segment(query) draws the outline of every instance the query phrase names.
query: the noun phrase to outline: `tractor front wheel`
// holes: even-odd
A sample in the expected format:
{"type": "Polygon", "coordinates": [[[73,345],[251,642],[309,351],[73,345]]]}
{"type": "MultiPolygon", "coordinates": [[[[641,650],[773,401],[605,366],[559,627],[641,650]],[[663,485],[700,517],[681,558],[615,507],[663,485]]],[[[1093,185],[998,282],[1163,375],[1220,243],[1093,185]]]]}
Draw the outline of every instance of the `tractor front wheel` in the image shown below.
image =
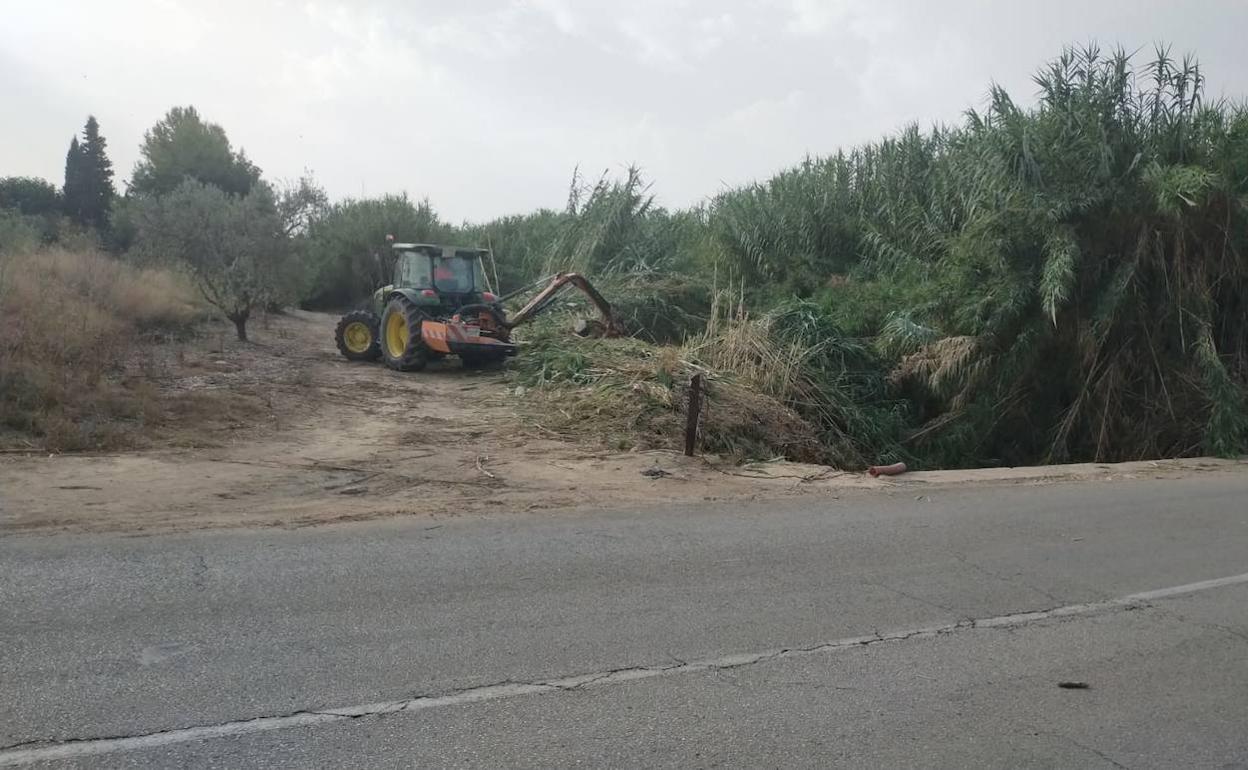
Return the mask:
{"type": "Polygon", "coordinates": [[[427,362],[429,352],[422,339],[422,324],[426,317],[425,313],[407,298],[400,295],[393,298],[387,306],[382,316],[380,328],[382,357],[388,367],[395,370],[408,372],[422,370],[427,362]]]}
{"type": "Polygon", "coordinates": [[[345,358],[355,361],[373,361],[382,355],[379,339],[379,321],[376,315],[370,311],[356,310],[348,313],[341,318],[335,330],[335,341],[338,349],[345,358]]]}

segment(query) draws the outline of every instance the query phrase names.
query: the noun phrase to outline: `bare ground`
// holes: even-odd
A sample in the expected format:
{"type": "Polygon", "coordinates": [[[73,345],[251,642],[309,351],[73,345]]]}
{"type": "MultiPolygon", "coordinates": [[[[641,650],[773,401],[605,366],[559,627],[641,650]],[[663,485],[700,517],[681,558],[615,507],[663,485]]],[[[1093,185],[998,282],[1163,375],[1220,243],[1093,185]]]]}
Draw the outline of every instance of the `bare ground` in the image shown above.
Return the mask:
{"type": "Polygon", "coordinates": [[[547,509],[596,508],[795,495],[831,496],[856,488],[886,488],[895,493],[911,493],[913,485],[983,480],[1039,483],[1057,478],[1160,476],[1208,472],[1242,472],[1245,464],[1213,460],[910,474],[891,481],[819,467],[777,462],[736,467],[667,452],[620,453],[572,443],[518,417],[502,372],[465,372],[454,358],[418,374],[398,374],[376,364],[353,364],[340,358],[332,343],[333,316],[296,312],[255,330],[256,343],[238,344],[215,332],[180,346],[166,345],[149,354],[142,367],[159,385],[169,418],[148,449],[123,453],[59,455],[9,453],[0,457],[0,532],[65,531],[162,531],[245,526],[298,526],[399,515],[441,517],[547,509]]]}

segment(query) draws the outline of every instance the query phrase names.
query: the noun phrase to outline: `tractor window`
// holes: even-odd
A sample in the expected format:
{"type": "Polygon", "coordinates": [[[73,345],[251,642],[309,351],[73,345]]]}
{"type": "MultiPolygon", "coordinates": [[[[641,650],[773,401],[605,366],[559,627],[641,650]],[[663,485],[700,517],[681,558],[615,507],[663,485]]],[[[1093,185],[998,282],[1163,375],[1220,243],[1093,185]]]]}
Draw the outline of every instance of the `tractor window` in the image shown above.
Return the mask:
{"type": "Polygon", "coordinates": [[[473,259],[472,262],[473,271],[474,287],[488,287],[489,284],[484,275],[482,263],[480,259],[473,259]]]}
{"type": "Polygon", "coordinates": [[[434,275],[434,286],[437,290],[452,293],[468,293],[474,291],[474,259],[453,258],[439,258],[435,260],[434,275]]]}
{"type": "Polygon", "coordinates": [[[396,277],[397,285],[404,287],[421,288],[433,288],[433,279],[431,273],[431,259],[427,255],[412,251],[402,252],[397,264],[396,277]]]}

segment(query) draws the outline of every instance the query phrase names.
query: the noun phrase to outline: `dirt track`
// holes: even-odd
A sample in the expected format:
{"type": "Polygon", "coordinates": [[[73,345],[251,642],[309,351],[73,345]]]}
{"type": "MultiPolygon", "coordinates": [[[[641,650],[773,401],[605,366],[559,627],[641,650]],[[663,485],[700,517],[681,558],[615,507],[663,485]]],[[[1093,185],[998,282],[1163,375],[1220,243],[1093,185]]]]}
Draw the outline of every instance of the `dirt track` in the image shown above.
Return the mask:
{"type": "MultiPolygon", "coordinates": [[[[213,334],[179,349],[164,350],[162,388],[173,398],[192,395],[200,411],[230,408],[249,417],[193,421],[146,450],[102,455],[0,456],[0,531],[160,531],[243,526],[295,526],[396,515],[448,516],[541,509],[603,507],[798,494],[834,495],[847,489],[877,487],[912,495],[914,483],[979,479],[1037,481],[1053,476],[1052,468],[912,474],[894,482],[815,467],[774,462],[745,469],[719,466],[666,452],[614,453],[572,443],[523,424],[509,404],[510,395],[502,372],[465,372],[453,358],[420,374],[397,374],[379,365],[353,364],[340,358],[332,344],[333,317],[301,312],[255,330],[256,343],[242,345],[213,334]],[[655,467],[668,472],[656,478],[642,473],[655,467]]],[[[1137,467],[1073,466],[1060,475],[1159,475],[1222,467],[1219,463],[1142,464],[1137,467]]]]}
{"type": "Polygon", "coordinates": [[[200,411],[239,402],[250,417],[200,429],[193,422],[180,433],[163,437],[160,448],[104,455],[14,456],[0,457],[0,530],[160,530],[239,526],[291,526],[401,514],[442,516],[493,510],[504,511],[730,497],[785,490],[800,480],[792,477],[765,482],[718,472],[704,463],[665,453],[614,454],[572,444],[527,428],[513,415],[503,373],[465,371],[454,358],[418,374],[398,374],[378,365],[352,364],[339,357],[332,343],[333,317],[300,312],[253,331],[256,342],[244,346],[213,333],[179,351],[168,351],[162,388],[175,396],[196,395],[200,411]],[[654,479],[640,473],[655,466],[673,475],[654,479]]]}

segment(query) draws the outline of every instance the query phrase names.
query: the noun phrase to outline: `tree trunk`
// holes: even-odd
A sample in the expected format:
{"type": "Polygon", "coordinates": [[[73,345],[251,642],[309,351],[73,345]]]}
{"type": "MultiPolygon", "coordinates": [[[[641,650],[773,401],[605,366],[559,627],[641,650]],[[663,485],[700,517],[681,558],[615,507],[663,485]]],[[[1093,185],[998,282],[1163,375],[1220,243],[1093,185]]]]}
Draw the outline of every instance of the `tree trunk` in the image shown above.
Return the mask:
{"type": "Polygon", "coordinates": [[[246,329],[246,325],[250,315],[249,311],[243,311],[238,313],[232,314],[228,317],[235,325],[236,329],[237,339],[242,342],[247,342],[248,340],[246,329]]]}

